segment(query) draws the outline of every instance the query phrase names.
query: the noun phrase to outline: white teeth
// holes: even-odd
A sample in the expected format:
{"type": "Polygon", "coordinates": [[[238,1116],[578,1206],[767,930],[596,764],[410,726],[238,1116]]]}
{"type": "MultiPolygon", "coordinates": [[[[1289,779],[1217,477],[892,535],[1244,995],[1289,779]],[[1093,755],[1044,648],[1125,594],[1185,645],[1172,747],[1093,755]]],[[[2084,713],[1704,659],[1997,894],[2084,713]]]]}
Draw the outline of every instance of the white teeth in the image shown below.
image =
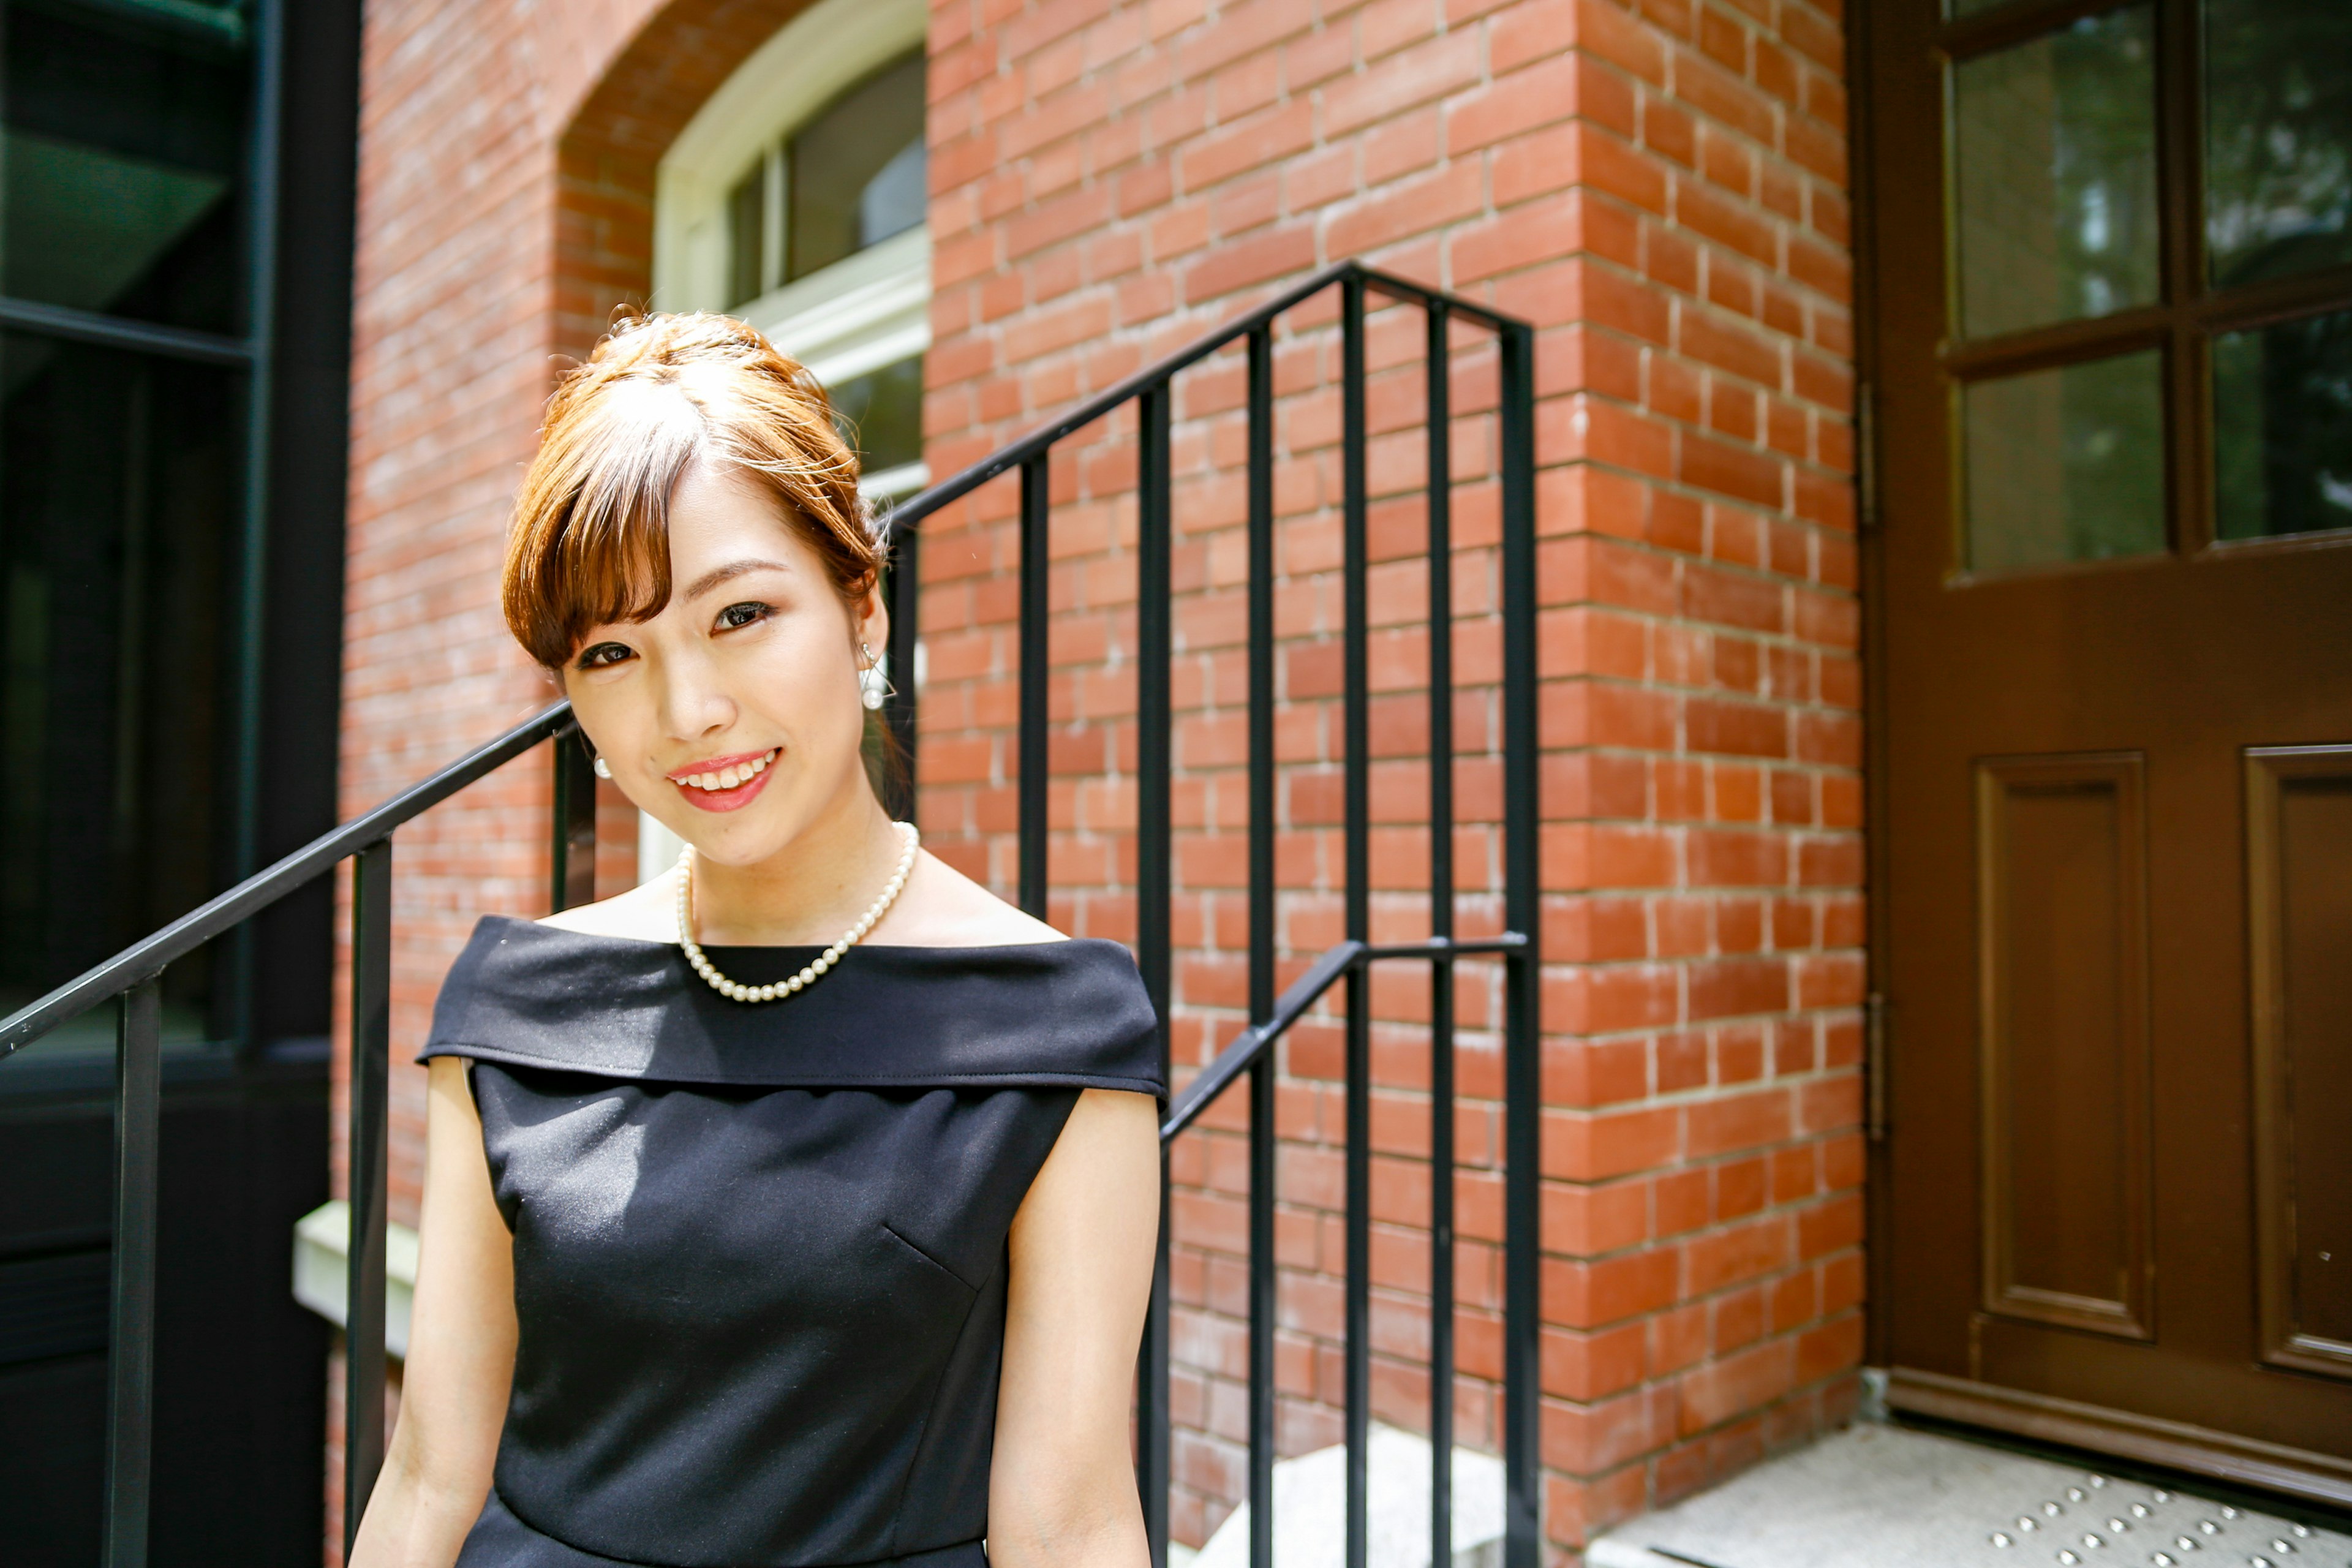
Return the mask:
{"type": "Polygon", "coordinates": [[[780,752],[772,750],[748,763],[734,764],[719,771],[684,776],[677,781],[682,784],[708,791],[716,791],[736,787],[762,773],[780,752]]]}

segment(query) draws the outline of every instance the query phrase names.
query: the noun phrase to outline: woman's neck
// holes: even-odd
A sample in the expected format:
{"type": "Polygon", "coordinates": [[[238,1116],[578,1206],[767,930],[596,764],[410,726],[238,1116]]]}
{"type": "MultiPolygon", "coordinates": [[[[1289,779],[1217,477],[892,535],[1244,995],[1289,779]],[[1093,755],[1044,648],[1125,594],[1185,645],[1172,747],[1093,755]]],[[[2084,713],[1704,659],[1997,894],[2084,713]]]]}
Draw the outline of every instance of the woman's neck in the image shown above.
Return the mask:
{"type": "Polygon", "coordinates": [[[885,886],[905,849],[899,832],[861,778],[779,852],[751,866],[726,866],[696,854],[693,859],[693,936],[704,945],[821,945],[832,942],[862,916],[885,886]]]}

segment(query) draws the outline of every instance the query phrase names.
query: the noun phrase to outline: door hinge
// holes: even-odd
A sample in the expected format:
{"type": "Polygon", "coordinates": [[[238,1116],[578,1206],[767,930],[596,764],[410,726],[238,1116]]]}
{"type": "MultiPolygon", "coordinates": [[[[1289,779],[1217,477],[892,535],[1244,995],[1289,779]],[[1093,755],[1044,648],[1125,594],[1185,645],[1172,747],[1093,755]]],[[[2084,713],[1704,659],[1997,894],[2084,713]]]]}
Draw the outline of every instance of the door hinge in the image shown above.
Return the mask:
{"type": "Polygon", "coordinates": [[[1874,531],[1880,524],[1874,384],[1867,379],[1857,381],[1855,392],[1855,447],[1858,527],[1864,533],[1874,531]]]}
{"type": "Polygon", "coordinates": [[[1869,1142],[1883,1142],[1888,1128],[1887,1103],[1886,1024],[1888,1003],[1883,993],[1872,992],[1864,999],[1865,1060],[1865,1135],[1869,1142]]]}

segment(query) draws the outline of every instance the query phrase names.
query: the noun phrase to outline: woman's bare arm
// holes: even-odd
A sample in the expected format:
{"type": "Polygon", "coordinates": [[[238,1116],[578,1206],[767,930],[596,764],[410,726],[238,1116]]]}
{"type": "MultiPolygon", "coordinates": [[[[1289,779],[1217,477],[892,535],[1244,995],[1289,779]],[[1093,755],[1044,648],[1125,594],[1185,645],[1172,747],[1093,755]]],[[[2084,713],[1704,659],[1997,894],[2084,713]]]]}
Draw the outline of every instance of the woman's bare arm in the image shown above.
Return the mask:
{"type": "Polygon", "coordinates": [[[511,1237],[494,1200],[478,1113],[460,1059],[441,1057],[431,1060],[420,1256],[398,1424],[356,1542],[352,1568],[449,1568],[485,1501],[510,1388],[517,1331],[513,1304],[511,1237]]]}
{"type": "Polygon", "coordinates": [[[1086,1089],[1020,1209],[1011,1231],[1009,1302],[990,1492],[989,1546],[992,1568],[1144,1568],[1149,1556],[1129,1447],[1130,1397],[1154,1262],[1160,1201],[1156,1103],[1144,1094],[1086,1089]]]}

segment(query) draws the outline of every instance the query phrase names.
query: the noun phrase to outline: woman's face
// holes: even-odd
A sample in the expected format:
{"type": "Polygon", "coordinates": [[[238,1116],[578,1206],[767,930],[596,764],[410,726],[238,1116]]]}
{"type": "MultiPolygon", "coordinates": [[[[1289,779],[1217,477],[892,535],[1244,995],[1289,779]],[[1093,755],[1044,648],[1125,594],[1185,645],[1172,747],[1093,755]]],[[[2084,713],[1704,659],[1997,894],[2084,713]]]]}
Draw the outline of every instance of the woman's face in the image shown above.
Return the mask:
{"type": "Polygon", "coordinates": [[[652,620],[593,626],[564,670],[564,683],[581,723],[624,794],[711,860],[738,868],[756,865],[782,849],[829,812],[855,805],[870,792],[862,765],[861,642],[878,650],[887,643],[887,616],[874,593],[856,607],[846,605],[815,549],[784,521],[773,495],[730,465],[697,462],[681,479],[668,512],[671,598],[652,620]]]}

